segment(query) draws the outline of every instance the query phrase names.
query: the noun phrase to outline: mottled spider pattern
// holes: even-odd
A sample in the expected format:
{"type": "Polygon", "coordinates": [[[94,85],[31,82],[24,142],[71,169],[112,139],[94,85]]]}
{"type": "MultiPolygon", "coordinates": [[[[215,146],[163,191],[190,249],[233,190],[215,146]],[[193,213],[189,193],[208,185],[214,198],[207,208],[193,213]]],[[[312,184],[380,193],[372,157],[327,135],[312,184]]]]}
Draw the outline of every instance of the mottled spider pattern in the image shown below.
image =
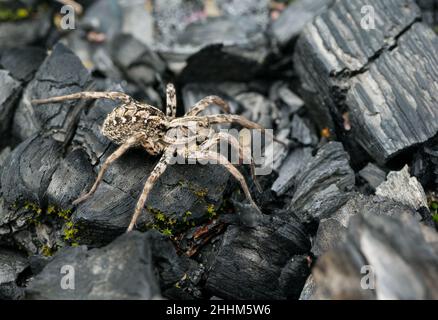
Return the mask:
{"type": "MultiPolygon", "coordinates": [[[[121,102],[105,119],[101,131],[103,135],[107,137],[119,146],[103,163],[95,181],[89,192],[83,195],[72,203],[76,205],[88,199],[96,190],[109,166],[131,148],[138,147],[144,148],[151,155],[162,155],[146,182],[136,205],[135,210],[127,231],[131,231],[135,226],[137,220],[144,207],[148,196],[155,183],[164,172],[170,161],[175,155],[190,159],[215,161],[226,168],[239,182],[249,202],[260,212],[252,198],[249,189],[243,176],[224,156],[217,152],[211,151],[211,147],[224,140],[239,152],[240,160],[244,157],[243,151],[235,137],[225,132],[215,132],[211,126],[215,124],[234,123],[249,129],[265,130],[262,126],[238,115],[231,115],[229,106],[224,100],[216,96],[208,96],[198,102],[182,117],[176,119],[176,95],[175,88],[172,84],[168,84],[166,92],[167,104],[166,114],[154,106],[138,102],[128,95],[120,92],[81,92],[73,94],[32,101],[33,104],[46,104],[79,99],[108,99],[121,102]],[[200,113],[213,104],[218,106],[227,114],[207,115],[200,115],[200,113]],[[193,129],[188,123],[195,124],[196,132],[189,132],[193,129]],[[188,143],[191,138],[196,139],[196,143],[188,143]]],[[[251,168],[253,174],[253,164],[251,156],[251,168]]]]}

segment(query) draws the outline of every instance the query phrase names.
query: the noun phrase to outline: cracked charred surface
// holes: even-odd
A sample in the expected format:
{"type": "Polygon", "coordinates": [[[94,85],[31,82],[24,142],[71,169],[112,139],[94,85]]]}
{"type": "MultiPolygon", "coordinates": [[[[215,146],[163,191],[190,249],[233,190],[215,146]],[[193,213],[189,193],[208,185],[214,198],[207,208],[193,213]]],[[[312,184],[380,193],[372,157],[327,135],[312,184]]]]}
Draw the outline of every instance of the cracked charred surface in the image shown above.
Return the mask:
{"type": "Polygon", "coordinates": [[[435,53],[438,48],[438,38],[432,30],[420,22],[420,11],[415,2],[410,0],[396,1],[380,1],[373,4],[376,13],[385,12],[376,22],[376,29],[365,31],[357,21],[361,21],[360,10],[363,4],[361,0],[347,1],[343,0],[337,2],[327,11],[322,14],[306,27],[298,41],[294,57],[294,64],[301,81],[301,91],[313,117],[321,128],[328,127],[336,132],[351,150],[364,150],[378,162],[385,163],[407,149],[433,137],[438,130],[435,88],[438,81],[438,74],[436,69],[426,67],[438,64],[438,59],[435,53]]]}

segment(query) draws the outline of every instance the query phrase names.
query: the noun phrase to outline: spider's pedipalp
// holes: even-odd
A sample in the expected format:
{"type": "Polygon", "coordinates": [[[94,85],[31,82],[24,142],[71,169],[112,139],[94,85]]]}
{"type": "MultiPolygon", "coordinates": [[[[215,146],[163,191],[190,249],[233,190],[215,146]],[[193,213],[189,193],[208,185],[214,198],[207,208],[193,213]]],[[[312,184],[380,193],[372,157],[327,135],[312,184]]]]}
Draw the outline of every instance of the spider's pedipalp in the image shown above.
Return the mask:
{"type": "Polygon", "coordinates": [[[44,99],[36,99],[31,101],[32,104],[44,104],[60,102],[71,100],[88,99],[88,100],[95,99],[102,99],[119,100],[123,102],[128,103],[132,101],[132,98],[128,95],[124,93],[120,92],[90,92],[84,91],[86,92],[80,92],[72,94],[44,99]]]}
{"type": "Polygon", "coordinates": [[[135,225],[137,220],[143,209],[149,194],[158,178],[164,173],[171,158],[173,154],[175,149],[171,147],[171,148],[166,149],[164,155],[160,159],[158,163],[153,170],[145,183],[143,190],[137,202],[134,214],[128,227],[127,232],[132,231],[135,225]]]}
{"type": "Polygon", "coordinates": [[[78,198],[77,200],[73,201],[73,205],[76,205],[87,200],[91,196],[93,195],[102,180],[105,173],[111,164],[122,156],[125,152],[138,143],[140,137],[136,136],[130,138],[115,151],[109,156],[103,164],[94,183],[92,187],[88,193],[78,198]]]}
{"type": "Polygon", "coordinates": [[[167,86],[166,91],[166,114],[169,118],[174,119],[176,116],[177,101],[176,98],[176,92],[175,88],[173,84],[169,83],[167,86]]]}
{"type": "Polygon", "coordinates": [[[230,108],[228,103],[226,102],[221,98],[217,96],[207,96],[195,104],[185,115],[186,116],[196,116],[203,111],[208,107],[213,104],[219,106],[224,112],[228,113],[230,112],[230,108]]]}

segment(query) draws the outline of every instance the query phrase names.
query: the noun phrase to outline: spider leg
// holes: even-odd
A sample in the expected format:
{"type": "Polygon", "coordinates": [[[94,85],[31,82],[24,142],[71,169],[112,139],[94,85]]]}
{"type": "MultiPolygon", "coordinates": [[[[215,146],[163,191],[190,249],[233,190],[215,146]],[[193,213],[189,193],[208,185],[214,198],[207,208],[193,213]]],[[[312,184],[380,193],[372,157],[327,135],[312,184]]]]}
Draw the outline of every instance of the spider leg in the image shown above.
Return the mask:
{"type": "Polygon", "coordinates": [[[143,190],[139,198],[133,215],[130,223],[128,227],[127,232],[132,231],[139,216],[143,209],[148,196],[158,178],[164,173],[167,167],[169,160],[175,149],[173,148],[168,148],[157,164],[153,170],[145,183],[143,190]]]}
{"type": "Polygon", "coordinates": [[[230,112],[230,108],[227,102],[224,101],[224,100],[217,96],[207,96],[195,104],[185,115],[186,116],[195,116],[202,112],[203,111],[209,106],[213,104],[214,104],[220,107],[224,112],[228,113],[230,112]]]}
{"type": "Polygon", "coordinates": [[[129,149],[135,145],[138,141],[138,137],[136,136],[129,139],[110,155],[103,164],[94,183],[92,187],[88,193],[78,198],[77,200],[73,201],[73,205],[76,205],[86,200],[93,195],[103,178],[105,173],[111,164],[119,158],[129,149]]]}
{"type": "MultiPolygon", "coordinates": [[[[228,133],[224,132],[217,133],[210,139],[201,144],[201,151],[207,151],[214,145],[218,143],[223,140],[230,144],[233,148],[239,152],[239,158],[241,162],[245,157],[243,148],[240,145],[238,140],[232,135],[228,133]]],[[[262,189],[256,177],[255,172],[255,163],[253,158],[250,154],[250,161],[251,175],[255,185],[257,189],[261,194],[262,189]]]]}
{"type": "Polygon", "coordinates": [[[176,92],[175,88],[173,84],[168,84],[166,90],[166,105],[167,103],[166,111],[166,115],[172,119],[176,118],[176,109],[177,105],[176,96],[176,92]]]}
{"type": "Polygon", "coordinates": [[[241,173],[223,156],[218,153],[212,152],[193,152],[188,155],[191,157],[195,157],[196,159],[211,160],[218,161],[218,163],[225,167],[235,178],[240,184],[248,200],[255,209],[256,209],[259,214],[261,211],[253,200],[248,187],[246,183],[245,179],[241,173]]]}
{"type": "Polygon", "coordinates": [[[38,99],[30,101],[34,104],[42,104],[53,103],[71,100],[88,99],[102,99],[119,100],[128,103],[132,101],[132,98],[128,95],[124,93],[120,92],[90,92],[84,91],[86,92],[80,92],[72,94],[44,99],[38,99]]]}
{"type": "Polygon", "coordinates": [[[191,122],[195,121],[206,126],[210,124],[236,123],[246,128],[251,129],[257,129],[261,130],[265,134],[271,136],[273,140],[287,147],[287,143],[276,138],[270,133],[261,125],[251,121],[242,116],[238,115],[228,114],[216,114],[218,115],[196,116],[188,116],[172,120],[169,124],[169,127],[187,126],[191,122]]]}

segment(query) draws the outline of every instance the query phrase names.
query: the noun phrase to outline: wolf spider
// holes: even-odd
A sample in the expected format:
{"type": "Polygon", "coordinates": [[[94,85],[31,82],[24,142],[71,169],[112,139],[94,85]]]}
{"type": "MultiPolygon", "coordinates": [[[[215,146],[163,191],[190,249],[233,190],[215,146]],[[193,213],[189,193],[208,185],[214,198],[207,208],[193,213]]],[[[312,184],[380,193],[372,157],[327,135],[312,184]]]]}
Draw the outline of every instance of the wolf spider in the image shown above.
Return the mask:
{"type": "MultiPolygon", "coordinates": [[[[224,140],[239,152],[240,161],[244,158],[243,151],[235,137],[225,132],[216,133],[210,126],[216,124],[235,123],[249,129],[258,129],[265,132],[263,127],[239,115],[223,114],[199,116],[199,114],[212,104],[219,106],[224,112],[229,113],[230,109],[227,103],[218,96],[208,96],[198,102],[182,117],[176,119],[176,93],[173,85],[168,83],[166,92],[167,104],[166,114],[154,106],[138,102],[128,95],[120,92],[82,92],[45,99],[33,100],[33,104],[44,104],[81,99],[107,99],[119,101],[121,103],[105,118],[101,133],[120,146],[111,154],[103,164],[90,191],[72,202],[76,205],[86,200],[93,195],[109,166],[120,157],[129,149],[135,147],[142,147],[151,155],[163,155],[148,178],[136,205],[136,207],[127,231],[132,231],[150,192],[158,178],[162,175],[173,156],[181,156],[187,159],[217,160],[222,165],[238,180],[249,202],[260,212],[260,210],[253,200],[248,187],[242,174],[222,154],[208,150],[213,146],[224,140]],[[201,143],[188,144],[190,129],[189,123],[195,123],[197,128],[202,128],[193,132],[192,138],[201,143]],[[177,145],[190,145],[183,148],[177,148],[177,145]]],[[[254,178],[253,161],[251,156],[251,172],[254,178]]],[[[256,182],[256,186],[261,189],[256,182]]]]}

